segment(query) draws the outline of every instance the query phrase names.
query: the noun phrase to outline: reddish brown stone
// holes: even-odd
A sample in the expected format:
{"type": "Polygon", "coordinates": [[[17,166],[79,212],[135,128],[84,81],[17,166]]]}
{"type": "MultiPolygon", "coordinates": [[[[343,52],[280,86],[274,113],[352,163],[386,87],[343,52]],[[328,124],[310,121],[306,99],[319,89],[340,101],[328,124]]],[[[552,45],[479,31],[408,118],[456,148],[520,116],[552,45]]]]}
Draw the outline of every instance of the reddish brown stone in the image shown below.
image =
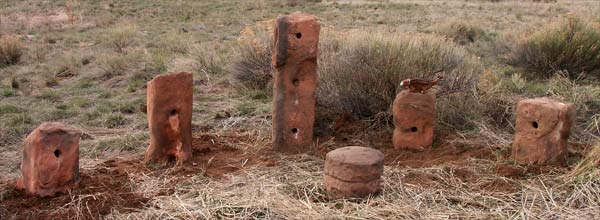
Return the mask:
{"type": "Polygon", "coordinates": [[[317,60],[320,25],[316,17],[308,14],[294,13],[288,16],[280,16],[276,22],[274,38],[273,65],[276,70],[274,75],[273,119],[272,136],[273,149],[280,152],[295,153],[306,152],[311,148],[312,144],[315,107],[315,99],[317,60]]]}
{"type": "Polygon", "coordinates": [[[79,180],[79,143],[80,133],[66,128],[62,123],[52,122],[54,123],[45,122],[38,127],[28,135],[24,143],[24,149],[21,167],[22,175],[17,182],[17,188],[25,189],[28,193],[44,197],[49,196],[53,196],[58,193],[64,192],[76,186],[79,180]]]}
{"type": "Polygon", "coordinates": [[[181,72],[156,76],[153,80],[147,83],[147,115],[150,133],[150,144],[145,156],[145,162],[151,161],[160,163],[172,160],[176,160],[177,165],[184,163],[192,156],[191,145],[192,138],[191,125],[192,113],[193,91],[193,77],[191,73],[181,72]]]}
{"type": "Polygon", "coordinates": [[[407,90],[402,90],[396,97],[393,106],[393,113],[395,129],[393,135],[393,144],[396,149],[404,148],[421,149],[431,147],[433,142],[435,121],[436,120],[435,109],[435,94],[431,91],[424,93],[419,93],[411,92],[407,90]]]}
{"type": "Polygon", "coordinates": [[[328,192],[328,196],[333,199],[348,198],[363,198],[369,195],[377,193],[381,190],[381,177],[383,173],[384,163],[384,155],[378,150],[370,148],[354,146],[337,149],[329,152],[326,156],[324,175],[324,183],[328,192]]]}
{"type": "Polygon", "coordinates": [[[558,101],[546,98],[538,98],[519,101],[517,108],[515,140],[513,144],[512,156],[518,163],[537,164],[564,164],[567,153],[567,141],[576,116],[576,110],[575,105],[568,103],[562,103],[558,101]]]}

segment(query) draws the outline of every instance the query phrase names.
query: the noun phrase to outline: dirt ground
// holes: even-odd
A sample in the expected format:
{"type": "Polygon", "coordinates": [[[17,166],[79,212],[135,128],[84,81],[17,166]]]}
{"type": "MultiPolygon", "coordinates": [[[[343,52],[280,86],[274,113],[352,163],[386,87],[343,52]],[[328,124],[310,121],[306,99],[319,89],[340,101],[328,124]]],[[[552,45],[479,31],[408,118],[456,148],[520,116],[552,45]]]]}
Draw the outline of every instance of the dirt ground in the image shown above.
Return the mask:
{"type": "MultiPolygon", "coordinates": [[[[46,219],[97,219],[112,212],[125,213],[139,211],[150,206],[149,202],[152,198],[134,190],[134,184],[129,176],[167,176],[170,180],[171,187],[157,189],[153,196],[168,196],[175,192],[177,185],[198,174],[216,180],[222,180],[250,168],[278,166],[280,158],[268,147],[252,152],[246,152],[236,147],[235,144],[250,141],[249,137],[232,134],[220,136],[200,132],[193,135],[193,156],[189,164],[179,167],[168,164],[160,166],[148,166],[143,163],[143,155],[131,155],[107,160],[90,169],[82,169],[80,182],[76,188],[66,193],[53,198],[37,198],[14,188],[14,181],[1,182],[0,187],[7,188],[9,192],[0,206],[1,212],[17,219],[41,218],[46,219]]],[[[498,153],[492,149],[479,146],[469,146],[458,144],[442,143],[431,149],[421,150],[395,149],[390,145],[391,134],[378,132],[371,141],[376,143],[373,147],[382,151],[385,155],[385,165],[402,168],[422,168],[442,166],[449,170],[455,178],[465,182],[480,182],[480,190],[496,193],[515,193],[521,190],[517,180],[547,172],[564,173],[566,168],[551,166],[523,166],[498,162],[494,168],[481,173],[470,170],[472,159],[493,161],[500,160],[507,160],[510,155],[506,153],[498,153]],[[494,174],[509,179],[490,179],[494,174]]],[[[447,180],[437,175],[412,169],[402,180],[404,184],[427,188],[437,188],[447,180]]],[[[322,145],[309,153],[323,160],[328,149],[322,145]]],[[[342,141],[327,148],[336,148],[348,145],[347,141],[342,141]]],[[[330,202],[326,197],[319,197],[315,202],[330,202]]],[[[476,206],[484,206],[478,203],[472,203],[476,206]]],[[[456,202],[469,202],[458,199],[456,202]]]]}

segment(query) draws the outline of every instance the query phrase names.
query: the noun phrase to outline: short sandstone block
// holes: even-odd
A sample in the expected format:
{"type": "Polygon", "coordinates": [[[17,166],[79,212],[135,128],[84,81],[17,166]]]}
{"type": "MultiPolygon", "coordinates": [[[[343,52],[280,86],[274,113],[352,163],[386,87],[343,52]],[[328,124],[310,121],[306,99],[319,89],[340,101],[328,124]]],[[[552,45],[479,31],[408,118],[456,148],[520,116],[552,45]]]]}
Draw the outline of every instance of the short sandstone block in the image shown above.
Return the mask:
{"type": "Polygon", "coordinates": [[[326,155],[324,181],[325,186],[331,199],[352,198],[364,198],[372,194],[375,194],[381,191],[381,178],[384,168],[384,155],[378,150],[370,148],[355,146],[350,146],[333,150],[326,155]]]}
{"type": "Polygon", "coordinates": [[[394,127],[395,126],[393,137],[393,144],[396,149],[406,148],[417,149],[421,149],[431,147],[434,136],[434,128],[436,119],[435,106],[436,99],[435,94],[431,90],[425,93],[419,93],[411,92],[407,90],[402,90],[396,97],[393,106],[394,127]]]}
{"type": "Polygon", "coordinates": [[[17,182],[17,188],[24,189],[28,193],[44,197],[49,196],[53,196],[58,193],[64,192],[76,186],[79,180],[79,145],[80,133],[66,128],[62,123],[52,122],[44,122],[28,135],[24,143],[24,149],[21,167],[22,175],[17,182]]]}
{"type": "Polygon", "coordinates": [[[568,103],[562,103],[558,101],[546,98],[539,98],[535,99],[529,99],[520,101],[517,106],[516,125],[515,138],[512,151],[512,156],[518,163],[537,164],[564,164],[567,153],[567,140],[575,120],[576,112],[575,105],[568,103]]]}
{"type": "Polygon", "coordinates": [[[191,125],[192,113],[193,91],[193,77],[191,73],[182,72],[178,73],[159,75],[147,83],[147,115],[150,133],[150,145],[145,155],[145,162],[151,161],[160,163],[172,160],[176,160],[177,165],[184,163],[192,156],[191,146],[192,136],[191,125]]]}
{"type": "Polygon", "coordinates": [[[311,15],[297,12],[287,16],[281,16],[277,19],[274,36],[273,55],[273,65],[276,70],[274,74],[274,80],[273,93],[274,91],[272,118],[273,122],[272,129],[272,141],[274,150],[289,153],[300,153],[308,151],[312,145],[315,108],[315,95],[317,75],[317,59],[320,25],[316,17],[311,15]]]}

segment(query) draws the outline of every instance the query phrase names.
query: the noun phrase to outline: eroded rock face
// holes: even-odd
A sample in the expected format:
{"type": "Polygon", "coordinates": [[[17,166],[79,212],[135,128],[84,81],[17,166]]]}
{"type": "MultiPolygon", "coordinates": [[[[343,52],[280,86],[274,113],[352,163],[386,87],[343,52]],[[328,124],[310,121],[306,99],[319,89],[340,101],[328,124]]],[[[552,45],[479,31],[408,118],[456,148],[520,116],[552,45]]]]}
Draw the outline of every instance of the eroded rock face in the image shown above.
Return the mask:
{"type": "Polygon", "coordinates": [[[520,101],[517,106],[516,125],[515,138],[512,151],[512,156],[518,163],[535,164],[564,164],[567,153],[567,140],[569,136],[575,120],[576,112],[575,105],[568,103],[562,103],[558,101],[546,98],[538,98],[536,99],[529,99],[520,101]]]}
{"type": "Polygon", "coordinates": [[[364,198],[372,194],[375,194],[381,191],[381,177],[383,173],[384,159],[384,155],[378,150],[370,148],[355,146],[350,146],[333,150],[326,155],[324,181],[328,194],[331,199],[351,198],[364,198]]]}
{"type": "Polygon", "coordinates": [[[192,113],[193,91],[193,77],[191,73],[182,72],[180,73],[166,74],[157,76],[147,84],[147,115],[150,133],[150,145],[145,155],[145,162],[153,162],[162,163],[171,160],[175,160],[178,165],[185,163],[190,158],[192,153],[191,148],[192,135],[191,126],[192,113]]]}
{"type": "Polygon", "coordinates": [[[17,188],[24,189],[28,193],[43,197],[52,196],[75,187],[79,180],[79,145],[80,133],[67,128],[62,123],[54,122],[44,122],[28,135],[24,143],[24,148],[22,161],[21,165],[22,175],[17,182],[17,188]]]}
{"type": "Polygon", "coordinates": [[[432,145],[434,136],[434,128],[436,119],[435,110],[435,105],[436,97],[432,90],[425,93],[410,92],[407,90],[402,90],[396,97],[393,106],[394,127],[395,126],[393,137],[393,144],[396,149],[406,148],[417,149],[429,148],[432,145]]]}
{"type": "Polygon", "coordinates": [[[272,117],[273,121],[272,134],[273,150],[289,153],[299,153],[308,151],[312,146],[315,106],[315,100],[317,60],[320,25],[315,16],[302,13],[294,13],[288,16],[281,16],[277,19],[274,37],[273,65],[276,69],[274,76],[274,92],[272,117]]]}

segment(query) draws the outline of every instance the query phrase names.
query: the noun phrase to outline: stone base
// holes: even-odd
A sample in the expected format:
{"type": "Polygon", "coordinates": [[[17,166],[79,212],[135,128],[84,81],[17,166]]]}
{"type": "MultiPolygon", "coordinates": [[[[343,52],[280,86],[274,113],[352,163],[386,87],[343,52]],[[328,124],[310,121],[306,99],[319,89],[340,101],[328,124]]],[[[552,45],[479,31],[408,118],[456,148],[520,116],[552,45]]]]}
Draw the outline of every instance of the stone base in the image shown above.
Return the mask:
{"type": "Polygon", "coordinates": [[[52,122],[54,123],[45,122],[38,127],[27,136],[24,145],[23,157],[21,167],[22,175],[17,182],[17,188],[26,190],[27,193],[43,197],[52,196],[66,191],[76,186],[79,180],[79,143],[80,133],[66,128],[62,123],[52,122]]]}
{"type": "Polygon", "coordinates": [[[574,123],[576,114],[576,109],[574,105],[569,103],[562,103],[558,101],[546,98],[538,98],[519,101],[517,109],[515,139],[513,144],[512,155],[513,159],[519,163],[530,164],[564,164],[566,159],[567,151],[567,140],[574,123]]]}
{"type": "Polygon", "coordinates": [[[432,147],[434,136],[434,128],[436,120],[435,109],[436,98],[434,93],[430,90],[425,93],[420,93],[410,92],[407,90],[402,90],[396,97],[393,106],[394,125],[395,127],[393,135],[393,144],[396,149],[408,148],[415,149],[420,149],[432,147]]]}

